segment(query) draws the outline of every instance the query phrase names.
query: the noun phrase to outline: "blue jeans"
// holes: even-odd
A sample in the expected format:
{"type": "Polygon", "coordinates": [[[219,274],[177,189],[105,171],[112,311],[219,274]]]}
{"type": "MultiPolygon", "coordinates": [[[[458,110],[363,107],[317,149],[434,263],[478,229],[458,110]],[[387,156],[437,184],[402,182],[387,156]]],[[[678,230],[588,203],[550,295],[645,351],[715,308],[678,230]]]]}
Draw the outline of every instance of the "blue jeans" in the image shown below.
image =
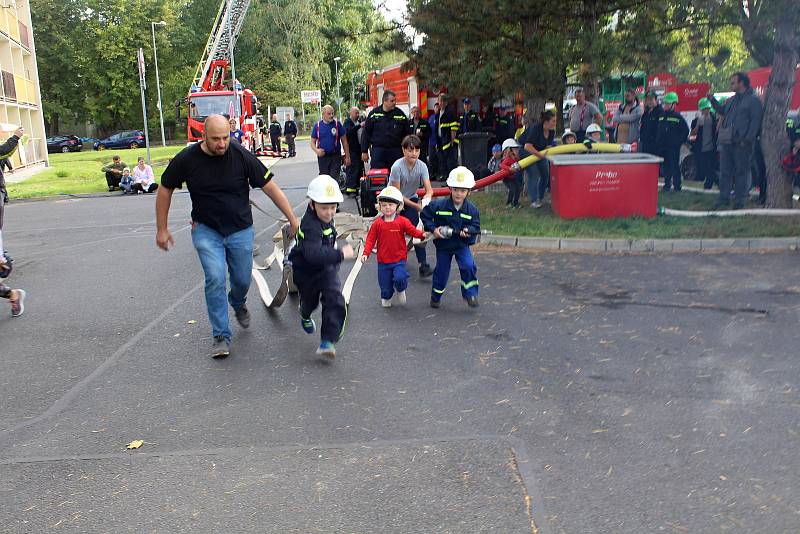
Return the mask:
{"type": "Polygon", "coordinates": [[[232,335],[229,324],[228,311],[228,302],[236,310],[244,305],[250,285],[252,267],[254,231],[252,226],[234,233],[226,237],[215,230],[200,223],[194,223],[192,231],[192,239],[205,274],[205,296],[208,315],[213,337],[222,336],[230,342],[232,335]],[[230,282],[230,292],[226,295],[226,264],[230,282]]]}
{"type": "Polygon", "coordinates": [[[549,183],[549,160],[540,160],[529,166],[525,171],[527,178],[527,183],[528,195],[531,202],[542,201],[544,198],[546,188],[549,183]]]}
{"type": "Polygon", "coordinates": [[[401,292],[406,290],[408,286],[409,275],[407,270],[405,260],[393,263],[378,263],[378,281],[380,289],[381,298],[387,300],[392,298],[394,291],[401,292]]]}
{"type": "MultiPolygon", "coordinates": [[[[419,221],[419,213],[416,209],[408,207],[401,211],[400,215],[408,219],[411,224],[416,227],[419,221]]],[[[414,251],[420,267],[427,265],[426,244],[419,245],[414,245],[414,251]]],[[[416,196],[410,197],[414,202],[418,202],[420,200],[416,196]]]]}
{"type": "Polygon", "coordinates": [[[444,250],[437,248],[436,255],[437,261],[432,280],[432,287],[431,300],[435,301],[439,301],[444,293],[446,288],[450,272],[451,261],[454,255],[458,266],[461,278],[461,289],[462,297],[466,299],[471,296],[477,296],[479,291],[477,275],[477,268],[475,264],[469,247],[465,246],[454,250],[444,250]]]}

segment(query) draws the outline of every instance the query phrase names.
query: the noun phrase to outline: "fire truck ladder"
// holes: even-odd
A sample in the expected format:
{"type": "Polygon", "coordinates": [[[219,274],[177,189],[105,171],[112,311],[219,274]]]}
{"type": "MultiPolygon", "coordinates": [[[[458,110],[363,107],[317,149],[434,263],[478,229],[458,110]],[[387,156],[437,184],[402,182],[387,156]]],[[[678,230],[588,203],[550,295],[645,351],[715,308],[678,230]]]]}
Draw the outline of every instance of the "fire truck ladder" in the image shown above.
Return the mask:
{"type": "Polygon", "coordinates": [[[193,85],[200,88],[204,80],[209,74],[209,70],[213,61],[218,60],[230,60],[234,48],[242,27],[246,13],[252,0],[222,0],[213,26],[200,61],[195,72],[193,85]]]}

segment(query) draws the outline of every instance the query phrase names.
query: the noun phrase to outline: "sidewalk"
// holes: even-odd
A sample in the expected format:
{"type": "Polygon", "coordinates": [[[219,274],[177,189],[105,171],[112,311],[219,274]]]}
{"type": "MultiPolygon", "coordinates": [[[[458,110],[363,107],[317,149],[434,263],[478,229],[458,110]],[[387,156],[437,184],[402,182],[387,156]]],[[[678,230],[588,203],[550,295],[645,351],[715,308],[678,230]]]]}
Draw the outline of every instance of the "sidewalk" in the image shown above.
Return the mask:
{"type": "Polygon", "coordinates": [[[6,183],[16,183],[21,182],[43,171],[48,168],[44,163],[40,163],[26,167],[17,169],[15,169],[13,173],[7,172],[3,173],[6,183]]]}

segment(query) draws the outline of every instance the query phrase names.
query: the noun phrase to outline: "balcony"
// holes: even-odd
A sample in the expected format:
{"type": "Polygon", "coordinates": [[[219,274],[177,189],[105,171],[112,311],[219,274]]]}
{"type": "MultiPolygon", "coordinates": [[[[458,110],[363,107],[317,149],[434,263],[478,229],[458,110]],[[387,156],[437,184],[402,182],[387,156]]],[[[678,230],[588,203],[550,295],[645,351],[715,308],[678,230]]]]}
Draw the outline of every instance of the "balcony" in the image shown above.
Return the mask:
{"type": "Polygon", "coordinates": [[[28,27],[17,19],[14,9],[9,7],[0,7],[0,32],[4,33],[12,39],[28,50],[30,49],[30,31],[28,27]]]}

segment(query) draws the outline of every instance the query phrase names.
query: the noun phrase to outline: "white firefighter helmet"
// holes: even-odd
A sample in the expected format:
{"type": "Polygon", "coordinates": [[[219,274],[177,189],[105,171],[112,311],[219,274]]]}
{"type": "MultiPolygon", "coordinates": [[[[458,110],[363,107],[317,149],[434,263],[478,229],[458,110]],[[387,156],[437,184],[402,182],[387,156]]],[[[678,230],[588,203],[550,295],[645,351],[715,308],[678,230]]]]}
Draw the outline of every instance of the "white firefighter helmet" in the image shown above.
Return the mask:
{"type": "Polygon", "coordinates": [[[518,142],[514,138],[510,138],[503,141],[502,146],[502,150],[504,151],[508,148],[519,148],[520,146],[518,142]]]}
{"type": "Polygon", "coordinates": [[[561,136],[562,142],[569,136],[571,136],[576,139],[577,139],[577,137],[575,133],[570,129],[566,128],[561,136]]]}
{"type": "Polygon", "coordinates": [[[386,187],[378,194],[377,198],[378,200],[391,201],[397,203],[402,209],[403,203],[403,196],[400,190],[395,187],[390,185],[386,187]]]}
{"type": "Polygon", "coordinates": [[[586,129],[585,133],[588,135],[592,133],[601,133],[602,131],[601,127],[597,124],[595,123],[591,123],[586,129]]]}
{"type": "Polygon", "coordinates": [[[475,181],[474,174],[467,168],[463,166],[458,166],[449,173],[446,183],[448,187],[471,189],[475,186],[475,181]]]}
{"type": "Polygon", "coordinates": [[[307,196],[313,201],[324,204],[339,203],[343,203],[343,196],[336,181],[328,175],[319,175],[310,182],[307,191],[307,196]]]}

